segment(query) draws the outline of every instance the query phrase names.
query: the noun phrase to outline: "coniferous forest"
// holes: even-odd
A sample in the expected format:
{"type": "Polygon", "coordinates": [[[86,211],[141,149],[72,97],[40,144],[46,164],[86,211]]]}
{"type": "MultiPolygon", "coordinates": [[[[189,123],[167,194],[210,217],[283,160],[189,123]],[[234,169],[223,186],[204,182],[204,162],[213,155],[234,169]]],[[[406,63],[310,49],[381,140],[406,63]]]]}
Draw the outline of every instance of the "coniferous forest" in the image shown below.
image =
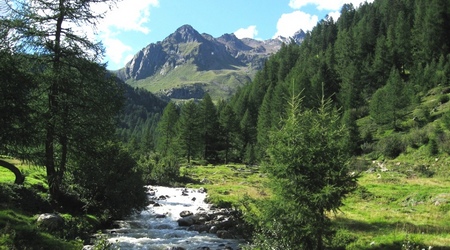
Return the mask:
{"type": "MultiPolygon", "coordinates": [[[[15,173],[15,184],[0,185],[1,209],[20,207],[20,196],[27,194],[38,204],[31,208],[20,208],[26,215],[51,208],[74,215],[69,228],[65,233],[73,238],[94,227],[81,215],[94,214],[103,223],[126,216],[146,206],[144,184],[182,185],[192,181],[181,173],[181,169],[200,165],[241,164],[260,167],[271,195],[266,199],[245,198],[240,209],[251,232],[251,242],[256,249],[346,249],[332,241],[337,234],[330,214],[339,210],[347,196],[353,192],[362,192],[357,180],[364,170],[355,162],[362,159],[368,161],[386,161],[403,158],[437,159],[448,158],[450,153],[450,109],[446,105],[450,98],[450,2],[446,0],[378,0],[356,6],[345,4],[337,21],[327,16],[310,31],[300,45],[295,43],[284,44],[278,52],[270,57],[251,82],[244,85],[228,100],[212,100],[207,92],[200,101],[167,102],[142,89],[135,89],[120,81],[100,63],[103,48],[69,28],[66,23],[94,23],[96,17],[89,8],[90,1],[17,1],[13,5],[1,4],[0,35],[0,165],[15,173]],[[3,159],[17,159],[44,169],[45,183],[26,187],[22,185],[26,177],[15,165],[3,159]],[[32,195],[43,191],[49,196],[32,195]]],[[[20,242],[25,236],[12,236],[9,223],[0,218],[0,242],[6,242],[15,250],[35,243],[20,242]]],[[[450,175],[449,168],[432,169],[422,166],[421,173],[436,173],[445,179],[450,175]]]]}

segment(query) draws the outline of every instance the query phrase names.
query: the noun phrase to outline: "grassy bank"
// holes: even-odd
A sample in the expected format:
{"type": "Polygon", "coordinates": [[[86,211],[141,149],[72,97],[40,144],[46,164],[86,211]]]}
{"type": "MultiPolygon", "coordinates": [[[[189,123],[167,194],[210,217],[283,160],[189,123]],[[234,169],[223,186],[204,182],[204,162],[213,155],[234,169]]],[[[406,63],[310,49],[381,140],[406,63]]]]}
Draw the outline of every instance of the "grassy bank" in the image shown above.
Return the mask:
{"type": "Polygon", "coordinates": [[[38,227],[36,222],[38,214],[45,212],[54,212],[48,200],[47,187],[45,179],[45,169],[29,165],[14,159],[3,159],[17,166],[26,177],[26,178],[23,186],[13,185],[15,177],[13,173],[4,168],[0,168],[0,250],[21,249],[74,249],[78,250],[82,248],[83,244],[82,240],[74,240],[76,234],[83,231],[87,232],[94,227],[97,222],[95,218],[89,218],[88,216],[76,217],[69,214],[61,214],[65,219],[65,226],[63,230],[55,232],[49,232],[38,227]]]}
{"type": "MultiPolygon", "coordinates": [[[[392,161],[381,163],[377,162],[369,163],[363,166],[359,166],[361,172],[358,191],[346,198],[340,212],[329,216],[335,221],[339,231],[339,240],[348,242],[346,249],[428,249],[431,245],[432,249],[450,249],[450,179],[436,174],[435,170],[445,171],[446,165],[445,161],[435,163],[429,167],[417,167],[403,163],[392,161]],[[381,164],[385,172],[381,171],[381,164]]],[[[239,201],[246,195],[256,198],[264,198],[270,195],[264,184],[267,180],[265,176],[259,172],[259,168],[254,166],[236,165],[223,165],[221,166],[194,166],[182,169],[183,174],[193,179],[196,182],[188,185],[192,187],[205,187],[208,191],[210,201],[219,204],[239,207],[239,201]]]]}

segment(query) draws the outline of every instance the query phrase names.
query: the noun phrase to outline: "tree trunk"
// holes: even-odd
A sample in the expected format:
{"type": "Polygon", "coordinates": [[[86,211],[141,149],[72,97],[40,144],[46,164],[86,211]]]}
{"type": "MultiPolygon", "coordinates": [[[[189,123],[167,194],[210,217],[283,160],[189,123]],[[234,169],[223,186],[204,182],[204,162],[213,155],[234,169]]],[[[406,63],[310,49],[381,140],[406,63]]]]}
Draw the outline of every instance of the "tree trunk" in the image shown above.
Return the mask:
{"type": "Polygon", "coordinates": [[[6,168],[14,173],[15,177],[15,184],[22,185],[25,179],[25,177],[18,168],[14,165],[10,163],[0,159],[0,166],[6,168]]]}

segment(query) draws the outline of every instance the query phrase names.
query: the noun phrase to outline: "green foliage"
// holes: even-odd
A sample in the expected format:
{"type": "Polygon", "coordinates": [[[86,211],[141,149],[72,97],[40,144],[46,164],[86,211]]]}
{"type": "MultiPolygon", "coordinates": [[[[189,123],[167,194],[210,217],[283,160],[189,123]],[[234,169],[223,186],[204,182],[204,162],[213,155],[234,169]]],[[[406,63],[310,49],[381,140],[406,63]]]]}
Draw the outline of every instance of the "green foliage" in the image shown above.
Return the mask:
{"type": "Polygon", "coordinates": [[[177,108],[173,102],[170,102],[166,107],[163,112],[161,119],[158,123],[156,130],[157,133],[156,148],[163,155],[173,154],[177,153],[178,149],[177,142],[177,129],[176,125],[179,119],[179,116],[177,108]]]}
{"type": "Polygon", "coordinates": [[[199,105],[201,118],[200,127],[201,144],[203,149],[202,158],[209,162],[218,162],[218,143],[219,135],[218,133],[219,129],[219,125],[218,114],[215,106],[211,98],[207,92],[203,98],[199,105]]]}
{"type": "Polygon", "coordinates": [[[26,187],[21,185],[9,184],[0,184],[0,203],[1,207],[11,208],[12,209],[18,207],[24,212],[33,213],[45,212],[51,210],[51,206],[49,201],[39,194],[37,189],[26,187]]]}
{"type": "Polygon", "coordinates": [[[147,201],[142,174],[137,167],[137,164],[130,154],[115,143],[110,142],[103,145],[97,145],[97,150],[90,155],[78,159],[70,169],[70,183],[72,183],[72,189],[79,195],[81,200],[85,203],[85,208],[93,213],[109,218],[122,218],[138,209],[143,209],[146,205],[147,201]]]}
{"type": "Polygon", "coordinates": [[[356,177],[348,175],[348,168],[349,154],[345,140],[347,135],[346,131],[341,125],[337,111],[330,106],[330,102],[323,101],[318,109],[300,110],[299,99],[293,98],[289,104],[290,106],[288,116],[283,122],[281,129],[272,132],[268,149],[269,160],[265,165],[264,170],[268,173],[274,195],[261,209],[261,222],[255,225],[259,230],[255,241],[264,249],[274,246],[281,249],[291,249],[297,247],[308,249],[324,249],[324,240],[331,237],[333,233],[329,219],[325,214],[329,211],[336,211],[342,205],[342,201],[345,196],[356,188],[356,177]]]}
{"type": "Polygon", "coordinates": [[[155,184],[164,185],[169,185],[178,181],[180,174],[180,164],[178,158],[172,155],[168,155],[163,157],[159,157],[158,155],[155,155],[154,160],[154,165],[152,169],[151,175],[151,179],[155,184]]]}
{"type": "Polygon", "coordinates": [[[201,139],[201,122],[199,112],[199,107],[193,101],[189,101],[181,107],[180,117],[177,122],[177,137],[181,152],[182,156],[186,157],[188,163],[190,163],[191,159],[196,156],[202,151],[200,147],[202,142],[201,139]]]}
{"type": "Polygon", "coordinates": [[[396,134],[392,134],[390,135],[385,137],[379,140],[376,145],[376,151],[380,154],[387,157],[392,158],[394,158],[400,155],[405,149],[405,148],[401,135],[396,134]]]}
{"type": "Polygon", "coordinates": [[[127,84],[121,83],[125,91],[125,103],[122,111],[119,115],[120,122],[116,131],[116,133],[120,139],[133,153],[133,155],[141,155],[146,153],[155,149],[157,142],[157,132],[156,131],[158,122],[167,103],[146,90],[138,88],[133,88],[127,84]]]}

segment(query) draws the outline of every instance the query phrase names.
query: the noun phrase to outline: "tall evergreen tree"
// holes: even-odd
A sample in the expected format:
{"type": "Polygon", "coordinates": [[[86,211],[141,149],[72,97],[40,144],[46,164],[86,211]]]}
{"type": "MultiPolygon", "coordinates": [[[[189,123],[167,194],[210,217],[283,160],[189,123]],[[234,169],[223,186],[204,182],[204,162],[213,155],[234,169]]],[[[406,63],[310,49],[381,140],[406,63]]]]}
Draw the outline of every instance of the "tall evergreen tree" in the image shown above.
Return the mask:
{"type": "Polygon", "coordinates": [[[375,92],[370,103],[370,114],[375,121],[379,124],[385,124],[389,125],[393,128],[398,128],[398,121],[404,114],[403,109],[410,104],[410,94],[407,87],[404,83],[398,71],[394,67],[390,73],[388,81],[386,85],[375,92]]]}
{"type": "Polygon", "coordinates": [[[177,123],[177,127],[179,143],[180,148],[182,153],[186,158],[189,164],[193,157],[198,155],[201,151],[201,124],[198,106],[195,102],[189,101],[181,107],[180,117],[177,123]]]}
{"type": "Polygon", "coordinates": [[[179,150],[176,150],[177,144],[176,137],[177,139],[177,129],[176,125],[179,118],[178,110],[176,106],[173,102],[169,102],[169,103],[164,110],[161,119],[158,123],[156,130],[157,133],[156,146],[157,151],[161,153],[163,157],[167,156],[167,155],[176,153],[179,150]]]}
{"type": "Polygon", "coordinates": [[[218,148],[217,141],[218,143],[218,138],[219,124],[217,111],[215,106],[209,94],[207,92],[200,103],[201,131],[203,151],[202,156],[205,160],[212,162],[217,162],[218,153],[217,155],[218,148]]]}
{"type": "Polygon", "coordinates": [[[233,157],[233,151],[237,148],[238,142],[237,142],[239,135],[239,124],[235,113],[230,105],[226,104],[221,110],[219,116],[220,132],[221,136],[220,140],[221,146],[221,150],[223,153],[223,157],[224,163],[228,163],[233,157]]]}
{"type": "Polygon", "coordinates": [[[339,115],[329,101],[322,101],[320,108],[313,110],[301,110],[298,98],[293,98],[289,104],[288,116],[283,121],[283,125],[280,130],[275,130],[271,133],[269,146],[267,151],[269,158],[263,170],[268,173],[273,193],[273,199],[260,208],[260,220],[256,226],[262,227],[256,237],[256,244],[264,249],[325,249],[324,239],[332,236],[331,222],[327,216],[327,212],[337,210],[342,204],[344,197],[356,188],[356,177],[348,174],[348,166],[349,156],[346,143],[347,132],[341,124],[339,115]]]}

